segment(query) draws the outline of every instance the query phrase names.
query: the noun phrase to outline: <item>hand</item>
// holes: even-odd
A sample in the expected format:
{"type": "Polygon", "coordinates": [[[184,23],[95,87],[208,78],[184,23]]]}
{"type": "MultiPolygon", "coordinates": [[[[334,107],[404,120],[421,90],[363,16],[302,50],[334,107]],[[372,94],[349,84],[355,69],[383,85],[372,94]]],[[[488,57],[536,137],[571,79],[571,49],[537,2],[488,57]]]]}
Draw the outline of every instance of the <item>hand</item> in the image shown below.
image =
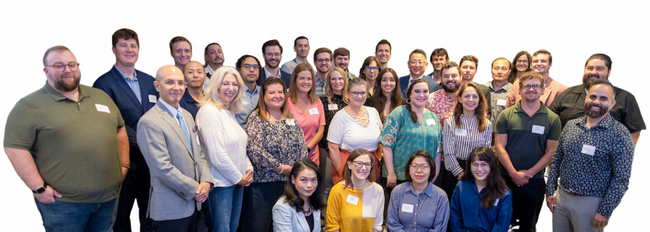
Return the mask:
{"type": "Polygon", "coordinates": [[[122,167],[122,180],[123,182],[125,178],[127,173],[128,173],[129,169],[128,169],[124,167],[122,167]]]}
{"type": "Polygon", "coordinates": [[[548,207],[553,214],[556,206],[557,206],[556,201],[556,196],[550,196],[546,197],[546,202],[548,207]]]}
{"type": "Polygon", "coordinates": [[[395,174],[393,173],[389,173],[387,177],[387,187],[392,188],[396,185],[397,179],[395,174]]]}
{"type": "Polygon", "coordinates": [[[609,218],[608,218],[604,216],[597,212],[594,218],[593,223],[592,223],[594,227],[601,228],[599,227],[604,227],[608,224],[609,218]]]}
{"type": "Polygon", "coordinates": [[[462,181],[461,180],[464,175],[464,172],[461,172],[457,177],[458,181],[462,181]]]}
{"type": "Polygon", "coordinates": [[[513,174],[510,175],[514,183],[519,187],[520,187],[528,183],[528,180],[530,177],[522,171],[518,171],[513,174]]]}
{"type": "Polygon", "coordinates": [[[289,165],[285,165],[285,169],[284,170],[281,174],[287,176],[289,176],[291,172],[292,168],[293,167],[289,165]]]}
{"type": "Polygon", "coordinates": [[[39,194],[34,194],[35,198],[40,202],[45,204],[52,203],[55,201],[55,196],[56,198],[60,198],[63,196],[55,190],[50,186],[48,185],[45,190],[45,191],[39,194]]]}
{"type": "Polygon", "coordinates": [[[252,184],[253,178],[253,169],[249,170],[244,174],[242,178],[237,184],[240,185],[245,186],[249,186],[251,182],[252,184]]]}
{"type": "Polygon", "coordinates": [[[196,191],[196,196],[194,197],[195,201],[202,203],[206,200],[209,194],[210,190],[211,184],[207,182],[204,182],[200,183],[196,191]]]}

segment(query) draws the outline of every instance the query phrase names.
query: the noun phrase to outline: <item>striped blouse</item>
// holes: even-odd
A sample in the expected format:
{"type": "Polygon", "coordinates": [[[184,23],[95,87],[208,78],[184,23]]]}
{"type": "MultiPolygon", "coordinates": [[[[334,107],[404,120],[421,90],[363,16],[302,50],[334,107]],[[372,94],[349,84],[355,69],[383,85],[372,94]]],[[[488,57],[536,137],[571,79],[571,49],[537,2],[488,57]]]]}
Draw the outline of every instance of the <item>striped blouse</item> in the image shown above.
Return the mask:
{"type": "Polygon", "coordinates": [[[487,119],[487,126],[485,130],[479,133],[478,127],[479,127],[476,115],[469,119],[465,117],[465,115],[461,114],[460,119],[461,124],[459,129],[456,125],[455,118],[454,116],[445,119],[445,125],[443,129],[443,148],[444,152],[446,169],[451,172],[456,176],[463,172],[465,167],[460,167],[458,163],[457,159],[463,160],[467,160],[471,151],[475,148],[481,146],[490,147],[492,138],[492,125],[489,119],[487,119]]]}

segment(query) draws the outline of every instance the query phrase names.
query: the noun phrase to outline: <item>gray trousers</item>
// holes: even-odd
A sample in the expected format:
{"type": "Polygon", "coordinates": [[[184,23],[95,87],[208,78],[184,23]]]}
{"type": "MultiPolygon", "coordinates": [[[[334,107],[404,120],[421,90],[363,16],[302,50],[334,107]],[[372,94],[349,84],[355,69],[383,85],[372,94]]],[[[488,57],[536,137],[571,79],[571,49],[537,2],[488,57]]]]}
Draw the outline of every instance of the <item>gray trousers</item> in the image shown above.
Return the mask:
{"type": "Polygon", "coordinates": [[[593,226],[593,220],[599,205],[603,199],[602,197],[583,196],[576,196],[566,192],[559,187],[556,196],[557,194],[557,205],[552,217],[553,219],[553,231],[558,232],[572,231],[577,232],[596,231],[603,232],[605,227],[597,228],[593,226]]]}

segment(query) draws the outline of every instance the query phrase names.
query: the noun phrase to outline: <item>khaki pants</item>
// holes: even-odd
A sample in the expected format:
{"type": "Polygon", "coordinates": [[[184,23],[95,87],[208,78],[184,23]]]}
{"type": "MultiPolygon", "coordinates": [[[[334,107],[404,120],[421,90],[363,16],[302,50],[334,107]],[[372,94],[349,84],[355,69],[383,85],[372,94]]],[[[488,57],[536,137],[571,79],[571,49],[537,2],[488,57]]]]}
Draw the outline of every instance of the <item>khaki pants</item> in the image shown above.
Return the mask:
{"type": "Polygon", "coordinates": [[[602,197],[582,196],[575,196],[559,188],[557,192],[557,205],[554,213],[553,214],[553,231],[559,232],[570,231],[578,232],[595,231],[604,231],[604,228],[597,228],[593,226],[593,221],[598,207],[603,199],[602,197]]]}

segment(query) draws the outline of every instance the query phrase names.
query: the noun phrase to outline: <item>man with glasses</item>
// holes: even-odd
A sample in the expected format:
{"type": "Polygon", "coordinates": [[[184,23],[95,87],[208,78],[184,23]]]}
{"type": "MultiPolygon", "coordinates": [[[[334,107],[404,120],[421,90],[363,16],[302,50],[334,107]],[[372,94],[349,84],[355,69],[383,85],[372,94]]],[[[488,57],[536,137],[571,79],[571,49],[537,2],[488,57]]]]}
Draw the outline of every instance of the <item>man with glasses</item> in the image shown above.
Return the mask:
{"type": "Polygon", "coordinates": [[[314,62],[316,69],[315,79],[316,87],[315,86],[316,92],[316,96],[319,97],[325,94],[325,90],[327,79],[326,81],[328,71],[332,68],[332,52],[330,49],[323,47],[317,49],[314,53],[314,62]]]}
{"type": "Polygon", "coordinates": [[[357,76],[350,72],[348,69],[350,57],[350,51],[347,49],[343,47],[338,47],[340,48],[335,49],[333,53],[335,66],[340,68],[344,70],[345,71],[348,78],[348,80],[350,80],[354,78],[357,78],[357,76]]]}
{"type": "MultiPolygon", "coordinates": [[[[410,53],[408,62],[407,63],[409,70],[410,74],[399,78],[400,89],[403,97],[406,98],[408,88],[413,81],[418,79],[423,78],[428,81],[429,88],[429,92],[432,93],[440,89],[441,87],[439,84],[429,77],[424,75],[424,73],[427,69],[428,63],[426,60],[426,54],[423,50],[419,49],[415,49],[410,53]]],[[[380,79],[382,78],[378,77],[380,79]]]]}
{"type": "Polygon", "coordinates": [[[293,48],[296,53],[296,58],[293,58],[295,59],[289,61],[282,65],[281,70],[287,73],[291,74],[296,66],[301,63],[303,62],[307,62],[307,57],[310,50],[309,43],[308,39],[304,36],[298,36],[294,41],[294,46],[293,48]]]}
{"type": "Polygon", "coordinates": [[[263,69],[260,73],[260,86],[266,78],[272,77],[279,78],[284,81],[287,87],[289,86],[291,77],[291,73],[284,72],[280,69],[279,65],[282,59],[282,55],[283,51],[282,47],[279,42],[279,41],[274,39],[265,42],[262,47],[263,54],[265,62],[265,65],[263,69]]]}
{"type": "Polygon", "coordinates": [[[46,231],[110,231],[114,224],[120,186],[129,168],[129,143],[124,121],[112,99],[103,91],[87,86],[79,84],[81,74],[76,58],[70,50],[64,46],[53,46],[46,51],[43,58],[43,70],[46,75],[46,83],[42,88],[24,97],[17,103],[9,114],[5,129],[4,144],[5,152],[18,175],[33,193],[34,200],[43,220],[43,225],[46,231]]]}
{"type": "Polygon", "coordinates": [[[242,106],[243,110],[236,114],[235,117],[242,128],[245,126],[247,117],[254,109],[258,104],[259,99],[260,89],[261,82],[258,81],[262,68],[258,59],[251,55],[244,55],[238,59],[236,63],[236,68],[239,72],[243,80],[245,86],[244,90],[244,94],[242,96],[242,106]]]}
{"type": "MultiPolygon", "coordinates": [[[[549,72],[552,65],[552,57],[550,52],[544,49],[540,49],[533,54],[531,63],[530,68],[534,71],[541,74],[543,76],[545,89],[540,99],[546,107],[550,106],[554,99],[567,89],[568,87],[555,80],[550,77],[549,72]]],[[[515,81],[511,92],[508,97],[508,101],[506,104],[506,108],[514,105],[522,98],[517,94],[519,91],[519,84],[515,81]]]]}
{"type": "Polygon", "coordinates": [[[127,175],[123,182],[118,203],[117,217],[113,230],[117,232],[131,231],[130,215],[135,201],[137,201],[139,211],[140,231],[152,231],[151,220],[146,215],[146,211],[149,200],[150,173],[136,141],[136,126],[142,115],[157,103],[158,94],[153,85],[153,77],[134,68],[139,56],[139,41],[137,33],[129,29],[123,28],[116,31],[112,36],[112,51],[117,60],[111,69],[96,80],[92,87],[100,89],[107,93],[117,106],[125,122],[125,128],[129,139],[130,165],[127,175]]]}
{"type": "Polygon", "coordinates": [[[561,123],[558,116],[541,103],[540,96],[546,91],[542,75],[536,72],[530,71],[522,75],[519,84],[521,99],[515,106],[505,109],[499,115],[495,126],[494,124],[496,153],[501,164],[501,175],[512,192],[513,200],[513,214],[511,220],[511,225],[519,225],[519,231],[536,231],[535,226],[537,222],[544,198],[545,191],[544,170],[550,162],[557,145],[561,132],[561,123]]]}
{"type": "Polygon", "coordinates": [[[441,83],[441,73],[442,67],[445,63],[449,61],[449,56],[445,48],[435,48],[430,57],[430,61],[434,69],[432,73],[431,73],[427,75],[438,83],[441,83]]]}
{"type": "Polygon", "coordinates": [[[391,57],[391,53],[392,49],[390,42],[385,39],[382,39],[376,46],[375,53],[375,57],[379,58],[381,68],[383,69],[387,68],[387,64],[389,61],[391,57]]]}

